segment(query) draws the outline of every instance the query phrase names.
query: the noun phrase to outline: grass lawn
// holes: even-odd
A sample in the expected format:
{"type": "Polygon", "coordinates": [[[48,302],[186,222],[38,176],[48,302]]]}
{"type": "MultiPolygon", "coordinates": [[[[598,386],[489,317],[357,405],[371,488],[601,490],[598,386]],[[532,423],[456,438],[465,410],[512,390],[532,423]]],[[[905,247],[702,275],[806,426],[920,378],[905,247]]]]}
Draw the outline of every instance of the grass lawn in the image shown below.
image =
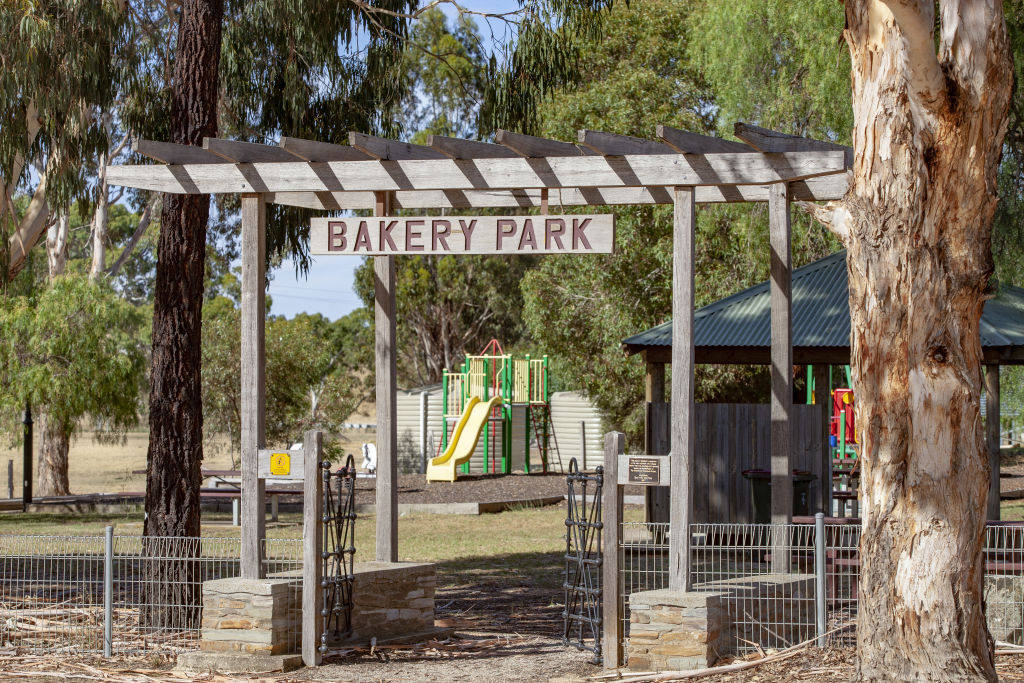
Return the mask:
{"type": "MultiPolygon", "coordinates": [[[[399,553],[402,560],[436,562],[464,558],[532,553],[556,553],[564,551],[565,513],[564,504],[540,508],[527,508],[486,515],[408,515],[399,518],[399,553]]],[[[117,535],[138,535],[142,534],[143,518],[141,512],[118,514],[91,514],[16,513],[0,513],[0,534],[89,535],[101,535],[106,525],[114,525],[117,535]]],[[[373,558],[375,545],[375,515],[364,515],[356,520],[356,545],[358,559],[373,558]]],[[[230,525],[231,513],[203,513],[203,537],[239,537],[239,528],[230,525]]],[[[301,538],[301,513],[281,513],[279,523],[268,523],[267,535],[271,538],[301,538]]]]}

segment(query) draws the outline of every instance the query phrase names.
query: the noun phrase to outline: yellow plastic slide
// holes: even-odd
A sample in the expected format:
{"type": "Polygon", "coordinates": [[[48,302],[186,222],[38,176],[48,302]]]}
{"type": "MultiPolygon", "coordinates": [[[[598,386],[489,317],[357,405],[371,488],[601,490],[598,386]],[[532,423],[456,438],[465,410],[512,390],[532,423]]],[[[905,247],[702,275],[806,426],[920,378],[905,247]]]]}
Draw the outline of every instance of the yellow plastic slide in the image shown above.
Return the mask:
{"type": "Polygon", "coordinates": [[[456,478],[456,468],[471,458],[484,427],[493,409],[503,400],[499,396],[482,403],[478,397],[472,397],[467,404],[461,416],[447,448],[444,453],[429,462],[426,474],[427,481],[447,481],[454,482],[456,478]]]}

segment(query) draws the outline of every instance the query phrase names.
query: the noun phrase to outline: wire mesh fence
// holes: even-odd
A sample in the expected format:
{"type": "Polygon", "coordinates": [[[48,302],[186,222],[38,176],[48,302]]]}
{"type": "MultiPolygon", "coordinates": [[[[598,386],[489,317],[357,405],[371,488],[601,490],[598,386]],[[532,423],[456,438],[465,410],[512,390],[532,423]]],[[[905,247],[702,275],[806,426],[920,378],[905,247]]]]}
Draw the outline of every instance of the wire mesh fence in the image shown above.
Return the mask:
{"type": "MultiPolygon", "coordinates": [[[[856,522],[823,525],[820,542],[814,525],[695,524],[691,526],[691,567],[694,589],[724,593],[737,655],[761,649],[779,649],[820,636],[818,642],[836,646],[854,646],[860,579],[860,526],[856,522]]],[[[1024,645],[1024,523],[991,523],[986,531],[984,592],[988,627],[995,641],[1024,645]]],[[[668,587],[668,524],[623,523],[618,555],[622,589],[621,599],[625,645],[629,636],[629,594],[668,587]]]]}
{"type": "MultiPolygon", "coordinates": [[[[136,654],[153,651],[178,652],[197,648],[202,622],[202,582],[240,576],[240,538],[160,538],[108,535],[90,536],[30,536],[0,535],[0,645],[15,645],[41,652],[104,652],[110,654],[136,654]]],[[[265,543],[266,575],[295,576],[296,585],[301,584],[302,542],[298,539],[268,539],[265,543]]]]}

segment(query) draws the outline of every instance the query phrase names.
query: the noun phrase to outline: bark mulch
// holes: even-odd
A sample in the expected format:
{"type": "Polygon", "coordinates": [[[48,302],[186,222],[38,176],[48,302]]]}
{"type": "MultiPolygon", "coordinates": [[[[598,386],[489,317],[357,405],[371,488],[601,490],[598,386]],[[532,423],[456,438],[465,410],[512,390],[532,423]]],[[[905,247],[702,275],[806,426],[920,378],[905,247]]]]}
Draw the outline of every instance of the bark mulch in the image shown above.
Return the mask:
{"type": "MultiPolygon", "coordinates": [[[[478,474],[460,475],[455,482],[427,482],[423,474],[403,474],[398,477],[398,503],[452,503],[475,502],[482,503],[512,501],[530,501],[557,496],[564,496],[567,491],[566,475],[560,473],[538,474],[517,473],[508,475],[496,474],[478,474]]],[[[375,502],[376,479],[372,478],[358,478],[356,485],[356,504],[370,504],[375,502]]],[[[626,494],[640,493],[639,487],[626,487],[626,494]]]]}

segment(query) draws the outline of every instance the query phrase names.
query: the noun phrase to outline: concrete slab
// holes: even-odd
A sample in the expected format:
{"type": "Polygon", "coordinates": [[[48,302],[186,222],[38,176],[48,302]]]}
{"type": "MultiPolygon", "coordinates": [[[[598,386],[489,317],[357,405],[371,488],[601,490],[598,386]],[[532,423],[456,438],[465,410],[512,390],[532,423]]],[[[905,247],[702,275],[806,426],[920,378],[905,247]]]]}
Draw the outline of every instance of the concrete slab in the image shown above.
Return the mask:
{"type": "Polygon", "coordinates": [[[176,669],[189,673],[204,673],[211,672],[227,674],[262,673],[286,672],[302,667],[302,659],[300,654],[275,655],[266,655],[243,653],[217,653],[200,651],[179,654],[176,669]]]}

